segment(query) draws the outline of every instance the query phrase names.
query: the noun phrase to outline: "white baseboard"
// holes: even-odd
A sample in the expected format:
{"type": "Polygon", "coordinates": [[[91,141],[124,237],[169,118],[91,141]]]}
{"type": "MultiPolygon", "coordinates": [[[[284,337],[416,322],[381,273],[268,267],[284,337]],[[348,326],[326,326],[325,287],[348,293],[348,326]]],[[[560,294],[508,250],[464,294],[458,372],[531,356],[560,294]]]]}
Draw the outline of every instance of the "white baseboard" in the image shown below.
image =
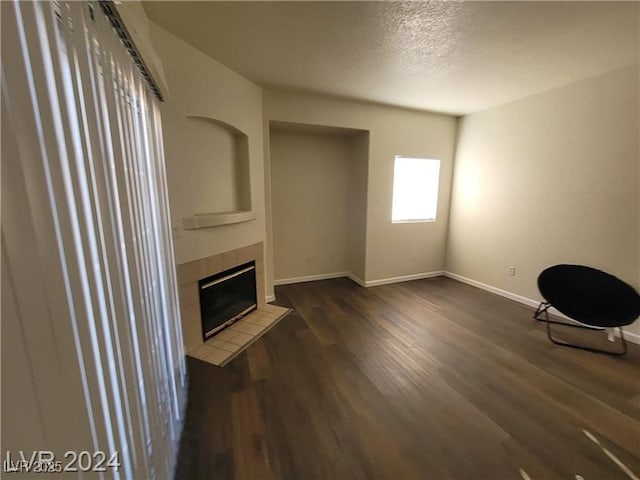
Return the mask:
{"type": "Polygon", "coordinates": [[[362,287],[370,287],[421,279],[436,277],[444,274],[443,270],[442,271],[429,272],[413,274],[402,276],[385,278],[381,279],[365,281],[350,272],[335,272],[331,273],[280,279],[274,280],[274,285],[283,285],[299,283],[313,281],[347,277],[362,287]]]}
{"type": "Polygon", "coordinates": [[[366,288],[367,287],[366,282],[358,277],[352,273],[348,273],[348,278],[349,278],[356,283],[362,287],[366,288]]]}
{"type": "Polygon", "coordinates": [[[626,339],[633,343],[638,344],[640,345],[640,334],[638,334],[631,332],[625,330],[624,334],[626,339]]]}
{"type": "MultiPolygon", "coordinates": [[[[529,306],[535,308],[540,304],[541,300],[535,300],[504,290],[451,272],[445,271],[444,276],[454,279],[458,281],[484,290],[529,306]]],[[[552,308],[548,310],[554,314],[567,319],[569,318],[552,308]]]]}
{"type": "Polygon", "coordinates": [[[640,345],[640,335],[636,333],[630,332],[626,330],[624,332],[624,337],[632,343],[634,343],[640,345]]]}
{"type": "Polygon", "coordinates": [[[321,274],[307,276],[295,277],[288,278],[282,279],[274,279],[274,285],[283,285],[299,283],[322,280],[346,277],[350,275],[348,272],[335,272],[331,273],[321,274]]]}
{"type": "Polygon", "coordinates": [[[266,295],[265,300],[266,303],[269,303],[275,301],[276,298],[275,295],[266,295]]]}
{"type": "MultiPolygon", "coordinates": [[[[443,275],[458,281],[501,296],[536,309],[542,300],[535,300],[477,281],[454,273],[445,271],[443,275]]],[[[630,332],[625,332],[625,338],[634,343],[640,344],[640,335],[630,332]]],[[[570,321],[576,323],[574,320],[558,311],[553,307],[549,309],[549,313],[570,321]]]]}
{"type": "MultiPolygon", "coordinates": [[[[390,284],[409,281],[436,277],[441,276],[445,273],[442,271],[435,271],[433,272],[427,272],[387,278],[367,281],[363,282],[365,287],[370,287],[390,284]]],[[[361,282],[355,281],[359,284],[361,282]]]]}

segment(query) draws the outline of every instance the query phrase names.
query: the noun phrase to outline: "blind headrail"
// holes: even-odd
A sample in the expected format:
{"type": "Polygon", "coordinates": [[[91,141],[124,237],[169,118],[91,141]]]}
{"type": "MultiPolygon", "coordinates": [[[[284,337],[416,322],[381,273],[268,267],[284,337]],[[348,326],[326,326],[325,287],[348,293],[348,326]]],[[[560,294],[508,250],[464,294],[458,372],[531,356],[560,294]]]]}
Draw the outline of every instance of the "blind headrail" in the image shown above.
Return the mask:
{"type": "Polygon", "coordinates": [[[99,4],[115,30],[126,49],[132,58],[138,69],[149,87],[159,101],[164,101],[160,90],[136,46],[112,0],[99,0],[99,4]]]}

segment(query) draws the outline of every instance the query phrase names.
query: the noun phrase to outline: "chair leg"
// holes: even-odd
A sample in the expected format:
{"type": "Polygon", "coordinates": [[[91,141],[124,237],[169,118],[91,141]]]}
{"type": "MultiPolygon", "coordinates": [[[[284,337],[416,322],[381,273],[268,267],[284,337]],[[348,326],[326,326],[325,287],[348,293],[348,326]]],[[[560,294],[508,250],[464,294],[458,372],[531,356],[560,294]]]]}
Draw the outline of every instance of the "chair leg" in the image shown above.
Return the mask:
{"type": "Polygon", "coordinates": [[[569,327],[574,328],[578,328],[590,330],[604,330],[605,328],[584,325],[580,325],[568,323],[562,321],[550,320],[548,310],[553,306],[549,303],[545,302],[541,302],[537,308],[533,316],[535,320],[569,327]],[[540,317],[544,314],[544,318],[540,317]]]}
{"type": "Polygon", "coordinates": [[[551,306],[551,304],[547,302],[541,302],[537,308],[533,316],[534,319],[538,321],[549,321],[548,312],[548,310],[551,306]],[[545,319],[540,318],[540,317],[544,312],[545,318],[545,319]]]}
{"type": "Polygon", "coordinates": [[[553,343],[562,346],[584,350],[597,353],[601,353],[616,356],[624,356],[627,352],[627,346],[622,327],[617,327],[620,332],[622,351],[617,352],[583,346],[557,340],[553,338],[551,330],[551,324],[554,323],[563,325],[574,328],[586,328],[581,326],[575,325],[565,324],[558,322],[547,321],[546,326],[548,339],[553,343]]]}

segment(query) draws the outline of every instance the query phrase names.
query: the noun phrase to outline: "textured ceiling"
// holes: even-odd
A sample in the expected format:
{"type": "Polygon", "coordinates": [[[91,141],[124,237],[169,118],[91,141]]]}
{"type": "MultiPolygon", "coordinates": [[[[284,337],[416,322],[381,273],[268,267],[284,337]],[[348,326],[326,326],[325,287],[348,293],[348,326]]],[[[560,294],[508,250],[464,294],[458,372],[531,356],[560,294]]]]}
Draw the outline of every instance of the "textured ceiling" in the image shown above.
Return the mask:
{"type": "Polygon", "coordinates": [[[490,107],[638,62],[639,46],[639,4],[635,2],[353,2],[293,2],[184,2],[163,1],[143,3],[151,20],[251,80],[263,86],[294,89],[453,114],[464,114],[490,107]]]}

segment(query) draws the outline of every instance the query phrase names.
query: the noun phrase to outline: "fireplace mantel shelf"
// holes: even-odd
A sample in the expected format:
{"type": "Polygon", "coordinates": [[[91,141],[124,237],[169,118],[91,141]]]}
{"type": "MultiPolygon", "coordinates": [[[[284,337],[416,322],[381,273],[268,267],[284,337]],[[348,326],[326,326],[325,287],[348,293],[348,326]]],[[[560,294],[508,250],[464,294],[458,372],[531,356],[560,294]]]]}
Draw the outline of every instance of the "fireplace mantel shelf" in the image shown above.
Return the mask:
{"type": "Polygon", "coordinates": [[[253,211],[239,210],[237,211],[211,212],[209,213],[198,213],[189,217],[183,218],[183,227],[187,230],[206,228],[231,224],[245,222],[253,220],[257,217],[256,213],[253,211]]]}

